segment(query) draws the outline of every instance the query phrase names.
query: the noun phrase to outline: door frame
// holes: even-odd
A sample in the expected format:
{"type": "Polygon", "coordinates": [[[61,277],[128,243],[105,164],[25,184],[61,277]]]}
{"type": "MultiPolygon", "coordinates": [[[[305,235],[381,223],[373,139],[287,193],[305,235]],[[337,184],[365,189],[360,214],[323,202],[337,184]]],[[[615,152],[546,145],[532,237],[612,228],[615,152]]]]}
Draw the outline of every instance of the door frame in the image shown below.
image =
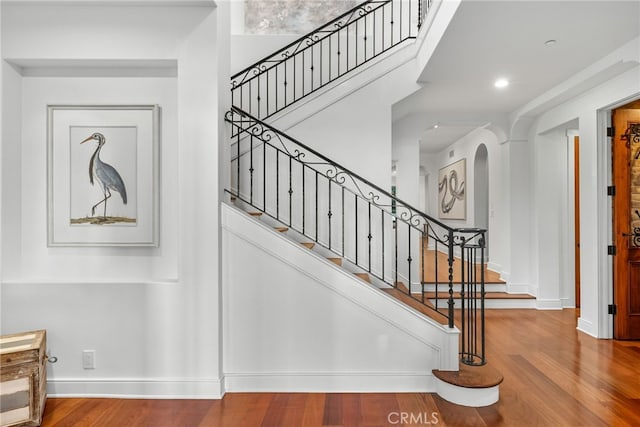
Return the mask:
{"type": "Polygon", "coordinates": [[[613,287],[614,259],[606,252],[606,246],[614,244],[613,237],[613,198],[607,195],[607,187],[613,184],[612,163],[612,138],[607,136],[607,128],[612,126],[612,111],[640,98],[640,93],[636,93],[601,109],[597,110],[597,149],[598,227],[598,234],[599,262],[600,266],[605,267],[599,269],[598,304],[599,319],[598,324],[598,330],[600,338],[613,338],[614,317],[608,313],[608,306],[614,303],[613,294],[613,287]]]}
{"type": "MultiPolygon", "coordinates": [[[[621,149],[619,145],[624,143],[620,136],[624,131],[625,126],[620,126],[620,120],[613,121],[613,112],[618,110],[623,117],[632,117],[635,123],[640,115],[640,99],[636,99],[619,107],[613,108],[611,114],[612,124],[615,130],[615,136],[610,139],[618,144],[615,151],[612,145],[612,162],[613,168],[612,185],[616,186],[616,196],[612,198],[614,205],[620,204],[624,207],[622,216],[624,220],[621,224],[620,213],[613,208],[611,212],[613,232],[612,237],[612,243],[617,249],[617,255],[612,257],[613,271],[613,303],[616,304],[628,302],[629,295],[615,297],[617,292],[627,293],[632,283],[623,277],[630,272],[631,267],[625,254],[629,251],[629,257],[634,252],[633,258],[636,259],[638,249],[626,249],[628,243],[622,233],[628,233],[629,223],[630,202],[627,198],[628,185],[632,185],[625,165],[628,160],[627,150],[621,149]],[[621,184],[624,188],[618,188],[619,183],[613,179],[623,180],[621,184]],[[616,273],[621,274],[623,278],[616,277],[616,273]],[[622,280],[617,285],[615,280],[622,280]],[[618,156],[624,156],[615,158],[616,151],[618,156]],[[620,171],[626,172],[620,175],[620,171]]],[[[621,340],[632,339],[638,339],[638,318],[632,319],[632,315],[618,305],[618,313],[622,317],[612,316],[614,337],[621,340]],[[616,327],[625,332],[616,331],[616,327]],[[633,330],[631,324],[636,325],[633,330]],[[622,321],[623,316],[626,320],[622,321]]]]}

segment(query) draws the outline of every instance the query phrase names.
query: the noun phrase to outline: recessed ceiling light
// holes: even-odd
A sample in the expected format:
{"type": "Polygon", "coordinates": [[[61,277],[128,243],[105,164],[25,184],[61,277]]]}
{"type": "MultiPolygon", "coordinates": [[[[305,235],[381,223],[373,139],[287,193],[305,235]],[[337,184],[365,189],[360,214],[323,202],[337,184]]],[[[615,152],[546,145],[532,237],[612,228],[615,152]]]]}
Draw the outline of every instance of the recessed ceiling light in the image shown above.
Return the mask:
{"type": "Polygon", "coordinates": [[[509,81],[508,80],[504,78],[500,78],[495,81],[494,86],[497,88],[504,88],[508,86],[509,85],[509,81]]]}
{"type": "Polygon", "coordinates": [[[433,128],[436,129],[439,127],[439,123],[438,125],[437,123],[433,125],[433,128]]]}
{"type": "Polygon", "coordinates": [[[547,46],[552,46],[556,44],[558,42],[554,39],[552,39],[545,41],[544,45],[545,44],[547,46]]]}

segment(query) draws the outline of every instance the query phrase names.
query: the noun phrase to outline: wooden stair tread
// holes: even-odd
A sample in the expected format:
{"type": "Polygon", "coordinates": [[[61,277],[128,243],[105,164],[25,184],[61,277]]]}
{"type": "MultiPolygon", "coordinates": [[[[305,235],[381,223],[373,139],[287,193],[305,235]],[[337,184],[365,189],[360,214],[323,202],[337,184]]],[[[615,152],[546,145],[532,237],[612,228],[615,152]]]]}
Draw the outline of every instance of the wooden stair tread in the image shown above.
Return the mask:
{"type": "Polygon", "coordinates": [[[289,230],[289,228],[287,227],[275,227],[275,230],[279,232],[285,232],[289,230]]]}
{"type": "Polygon", "coordinates": [[[369,283],[371,283],[371,281],[370,277],[368,273],[354,273],[356,276],[365,281],[369,283]]]}
{"type": "Polygon", "coordinates": [[[406,285],[402,282],[395,282],[395,287],[406,294],[410,293],[406,285]]]}
{"type": "Polygon", "coordinates": [[[410,307],[441,324],[447,324],[448,321],[445,315],[434,310],[432,304],[426,299],[424,304],[402,291],[395,288],[384,288],[382,290],[410,307]]]}
{"type": "Polygon", "coordinates": [[[260,216],[264,213],[260,212],[249,212],[248,211],[249,215],[254,216],[260,216]]]}
{"type": "MultiPolygon", "coordinates": [[[[422,251],[423,275],[423,282],[430,283],[435,283],[437,277],[439,283],[448,283],[448,254],[430,249],[426,249],[426,242],[424,242],[422,251]],[[446,268],[440,268],[437,275],[435,269],[436,264],[446,268]]],[[[506,283],[500,278],[500,274],[488,268],[487,264],[477,264],[476,271],[479,275],[481,270],[480,265],[483,265],[485,273],[485,283],[500,284],[506,283]]],[[[460,283],[461,259],[458,257],[454,257],[453,272],[453,283],[460,283]]],[[[465,260],[464,265],[464,271],[468,270],[469,263],[465,260]]]]}
{"type": "MultiPolygon", "coordinates": [[[[511,294],[504,292],[485,292],[485,300],[488,299],[535,299],[535,297],[531,295],[525,294],[511,294]]],[[[444,291],[438,292],[438,299],[444,299],[448,298],[448,291],[442,290],[444,291]]],[[[436,292],[425,292],[425,297],[432,299],[436,298],[436,292]]],[[[460,299],[460,292],[453,292],[453,299],[460,299]]],[[[467,297],[465,294],[465,298],[467,297]]]]}
{"type": "Polygon", "coordinates": [[[302,242],[301,245],[304,246],[309,249],[313,249],[313,248],[315,245],[315,243],[313,242],[302,242]]]}
{"type": "Polygon", "coordinates": [[[342,266],[342,258],[336,257],[328,257],[327,259],[332,262],[339,266],[342,266]]]}
{"type": "Polygon", "coordinates": [[[503,382],[503,377],[500,372],[488,365],[478,366],[471,366],[461,363],[458,371],[444,371],[435,369],[432,371],[435,376],[442,381],[459,387],[472,388],[490,388],[496,386],[503,382]]]}

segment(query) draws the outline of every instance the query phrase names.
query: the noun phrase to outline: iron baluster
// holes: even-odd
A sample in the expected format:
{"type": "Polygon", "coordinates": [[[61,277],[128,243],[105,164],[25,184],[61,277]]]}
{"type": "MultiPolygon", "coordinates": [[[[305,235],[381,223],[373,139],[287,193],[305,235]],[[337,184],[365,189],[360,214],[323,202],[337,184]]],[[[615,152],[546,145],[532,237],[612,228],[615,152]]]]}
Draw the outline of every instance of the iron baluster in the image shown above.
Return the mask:
{"type": "Polygon", "coordinates": [[[266,211],[267,209],[267,183],[266,172],[267,166],[266,168],[267,148],[267,144],[262,144],[263,148],[263,167],[262,165],[263,171],[263,210],[266,211]]]}
{"type": "Polygon", "coordinates": [[[305,184],[306,180],[305,175],[306,175],[305,168],[306,166],[303,162],[302,167],[302,234],[304,235],[306,231],[306,188],[305,184]]]}
{"type": "Polygon", "coordinates": [[[448,230],[448,270],[449,274],[448,278],[449,290],[448,289],[449,295],[448,304],[449,328],[454,328],[454,314],[453,285],[453,273],[454,251],[454,234],[453,230],[448,230]]]}
{"type": "Polygon", "coordinates": [[[481,296],[480,301],[481,307],[480,311],[481,319],[481,364],[486,364],[485,351],[485,268],[484,264],[485,248],[485,235],[484,231],[481,235],[479,245],[480,243],[481,261],[482,263],[480,271],[480,292],[481,296]]]}
{"type": "Polygon", "coordinates": [[[385,9],[386,5],[382,7],[382,26],[381,39],[382,37],[381,46],[381,50],[384,51],[385,49],[385,21],[386,23],[385,16],[385,9]]]}
{"type": "Polygon", "coordinates": [[[320,63],[320,71],[319,73],[320,79],[319,83],[321,88],[323,85],[323,73],[324,67],[323,69],[323,64],[324,48],[323,50],[324,44],[324,39],[320,44],[320,55],[319,59],[320,63]]]}
{"type": "Polygon", "coordinates": [[[256,79],[257,81],[257,90],[258,94],[256,98],[257,103],[256,108],[257,106],[257,116],[260,117],[261,117],[260,111],[261,107],[260,103],[261,99],[261,86],[260,84],[261,80],[261,76],[260,76],[256,79]]]}
{"type": "Polygon", "coordinates": [[[436,239],[435,245],[434,256],[434,267],[435,273],[434,271],[435,281],[435,299],[436,305],[435,303],[436,310],[438,310],[439,290],[439,272],[438,268],[439,264],[438,259],[439,243],[436,239]]]}
{"type": "Polygon", "coordinates": [[[358,203],[358,199],[357,195],[354,195],[354,202],[355,208],[354,206],[355,218],[355,264],[358,264],[358,203]]]}
{"type": "Polygon", "coordinates": [[[411,227],[407,225],[408,233],[408,256],[407,260],[408,266],[408,272],[407,277],[408,283],[409,293],[410,295],[411,283],[411,265],[412,261],[411,252],[411,227]]]}
{"type": "Polygon", "coordinates": [[[333,69],[332,63],[333,53],[333,34],[329,36],[329,81],[331,81],[331,72],[333,69]]]}
{"type": "Polygon", "coordinates": [[[341,213],[341,231],[342,239],[341,243],[342,249],[342,256],[344,257],[346,253],[345,248],[345,188],[346,187],[342,186],[341,195],[341,206],[342,204],[341,213]]]}
{"type": "Polygon", "coordinates": [[[249,153],[250,157],[250,166],[249,170],[250,174],[250,204],[254,205],[253,204],[253,196],[254,178],[253,157],[253,144],[254,138],[252,137],[254,136],[250,137],[250,149],[249,153]]]}
{"type": "Polygon", "coordinates": [[[363,46],[363,53],[364,61],[362,62],[366,62],[367,60],[367,17],[365,17],[364,20],[364,27],[363,46]]]}
{"type": "Polygon", "coordinates": [[[350,52],[349,46],[350,42],[350,35],[351,25],[350,25],[346,27],[346,38],[345,36],[346,42],[346,72],[348,73],[350,70],[349,66],[350,52]]]}
{"type": "Polygon", "coordinates": [[[239,132],[238,131],[236,144],[237,146],[237,156],[236,160],[237,164],[237,177],[236,181],[237,189],[237,195],[239,196],[241,192],[241,177],[240,179],[241,171],[241,154],[240,156],[241,150],[241,136],[239,132]]]}
{"type": "Polygon", "coordinates": [[[279,201],[280,197],[280,190],[279,186],[280,176],[279,163],[280,151],[276,149],[276,219],[279,219],[280,217],[279,213],[280,209],[279,201]]]}
{"type": "Polygon", "coordinates": [[[292,185],[292,171],[293,157],[289,156],[289,188],[288,192],[289,196],[289,226],[291,227],[293,223],[292,201],[293,190],[292,185]]]}
{"type": "Polygon", "coordinates": [[[403,18],[402,9],[403,2],[401,0],[399,3],[399,38],[401,41],[402,37],[402,22],[403,18]]]}
{"type": "Polygon", "coordinates": [[[333,213],[332,212],[332,200],[331,187],[332,181],[328,179],[328,244],[330,251],[332,248],[332,217],[333,213]]]}
{"type": "Polygon", "coordinates": [[[385,243],[384,222],[384,215],[385,211],[382,209],[380,209],[381,215],[381,260],[382,264],[381,268],[382,272],[382,277],[384,281],[385,278],[385,243]]]}
{"type": "Polygon", "coordinates": [[[393,3],[391,3],[391,11],[390,30],[390,46],[392,46],[394,45],[393,38],[395,20],[394,19],[394,10],[393,3]]]}
{"type": "Polygon", "coordinates": [[[394,239],[394,267],[395,273],[394,284],[397,288],[398,280],[398,221],[397,216],[393,217],[394,239]]]}
{"type": "Polygon", "coordinates": [[[371,259],[372,253],[371,255],[372,250],[371,245],[372,245],[371,222],[371,204],[369,201],[368,206],[368,236],[367,234],[368,242],[368,271],[371,272],[371,259]]]}
{"type": "Polygon", "coordinates": [[[425,264],[426,246],[428,242],[427,235],[427,226],[425,223],[423,226],[423,231],[420,244],[421,250],[420,254],[421,260],[421,270],[420,274],[421,290],[421,302],[424,303],[425,301],[425,264]]]}
{"type": "Polygon", "coordinates": [[[311,88],[310,92],[313,92],[314,90],[314,73],[313,75],[314,69],[314,49],[315,45],[314,44],[311,48],[311,59],[310,76],[311,88]]]}
{"type": "Polygon", "coordinates": [[[319,191],[318,178],[319,172],[316,171],[315,176],[315,240],[319,242],[319,213],[318,215],[319,207],[319,197],[318,195],[319,191]]]}

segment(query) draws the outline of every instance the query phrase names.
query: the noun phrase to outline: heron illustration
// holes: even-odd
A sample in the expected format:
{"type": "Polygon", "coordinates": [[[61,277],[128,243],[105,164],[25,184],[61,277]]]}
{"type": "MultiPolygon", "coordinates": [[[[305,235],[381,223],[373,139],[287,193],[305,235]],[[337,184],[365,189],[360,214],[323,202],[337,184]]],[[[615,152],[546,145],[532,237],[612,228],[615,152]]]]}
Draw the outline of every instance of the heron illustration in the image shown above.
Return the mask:
{"type": "Polygon", "coordinates": [[[97,141],[98,145],[91,158],[89,164],[89,173],[90,183],[94,186],[94,178],[97,178],[102,187],[104,198],[91,207],[91,213],[94,217],[96,208],[101,204],[104,204],[103,218],[106,217],[107,201],[111,196],[111,190],[118,192],[121,196],[124,204],[127,205],[127,195],[125,185],[123,179],[114,167],[109,164],[102,162],[100,158],[100,152],[106,141],[105,137],[100,133],[96,132],[81,142],[81,144],[91,140],[97,141]]]}

